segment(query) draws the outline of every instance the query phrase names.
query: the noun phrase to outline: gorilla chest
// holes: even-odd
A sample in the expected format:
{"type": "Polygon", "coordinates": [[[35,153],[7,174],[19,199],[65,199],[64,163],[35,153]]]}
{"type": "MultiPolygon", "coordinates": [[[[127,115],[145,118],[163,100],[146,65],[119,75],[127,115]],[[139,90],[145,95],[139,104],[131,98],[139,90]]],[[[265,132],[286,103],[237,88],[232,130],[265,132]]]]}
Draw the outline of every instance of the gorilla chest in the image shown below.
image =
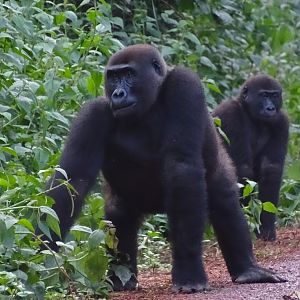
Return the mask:
{"type": "Polygon", "coordinates": [[[143,166],[148,165],[154,163],[158,159],[159,155],[159,151],[161,144],[161,133],[157,130],[151,127],[144,126],[138,127],[136,128],[123,128],[117,129],[113,135],[111,140],[108,146],[107,154],[110,159],[111,163],[118,161],[120,163],[124,163],[129,162],[138,166],[143,166]]]}
{"type": "Polygon", "coordinates": [[[129,201],[142,204],[145,210],[150,210],[154,209],[159,209],[159,205],[162,192],[161,185],[161,177],[160,150],[159,152],[160,144],[158,137],[151,131],[134,130],[129,132],[117,131],[113,137],[106,150],[106,156],[102,170],[104,176],[115,193],[129,201]],[[151,206],[147,208],[147,202],[151,206]],[[154,203],[157,199],[157,205],[154,203]]]}
{"type": "Polygon", "coordinates": [[[261,153],[268,143],[270,139],[270,133],[267,127],[262,127],[252,132],[254,133],[252,136],[252,146],[253,154],[256,156],[260,156],[261,153]]]}

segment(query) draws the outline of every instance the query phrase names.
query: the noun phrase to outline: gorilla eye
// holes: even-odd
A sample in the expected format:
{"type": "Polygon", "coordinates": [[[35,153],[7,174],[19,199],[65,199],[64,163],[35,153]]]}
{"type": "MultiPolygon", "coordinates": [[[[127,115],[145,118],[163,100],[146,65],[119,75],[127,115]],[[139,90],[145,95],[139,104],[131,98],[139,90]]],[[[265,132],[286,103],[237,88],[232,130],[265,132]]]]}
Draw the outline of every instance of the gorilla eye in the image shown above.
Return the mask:
{"type": "Polygon", "coordinates": [[[127,79],[125,79],[127,84],[130,85],[132,85],[133,81],[133,72],[130,70],[129,69],[126,73],[125,78],[127,79]]]}
{"type": "Polygon", "coordinates": [[[117,84],[119,80],[118,75],[115,73],[113,73],[112,75],[111,73],[110,80],[113,84],[117,84]]]}
{"type": "Polygon", "coordinates": [[[153,59],[152,61],[152,65],[156,73],[160,75],[162,74],[161,67],[159,63],[156,59],[153,59]]]}

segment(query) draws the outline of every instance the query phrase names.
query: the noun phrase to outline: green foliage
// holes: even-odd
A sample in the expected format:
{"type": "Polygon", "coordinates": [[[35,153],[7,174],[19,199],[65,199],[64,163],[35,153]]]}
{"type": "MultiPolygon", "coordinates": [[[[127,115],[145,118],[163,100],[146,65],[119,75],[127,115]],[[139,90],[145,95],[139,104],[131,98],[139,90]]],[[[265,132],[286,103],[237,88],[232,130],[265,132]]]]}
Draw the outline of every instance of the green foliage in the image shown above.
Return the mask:
{"type": "Polygon", "coordinates": [[[220,118],[216,117],[213,118],[213,119],[217,130],[227,144],[230,145],[230,141],[226,134],[222,129],[222,123],[220,118]]]}
{"type": "Polygon", "coordinates": [[[243,200],[247,199],[247,204],[243,206],[243,210],[245,215],[251,232],[260,232],[259,228],[261,224],[260,219],[261,211],[265,211],[276,214],[279,212],[275,205],[271,202],[266,202],[262,203],[257,197],[259,192],[257,191],[258,187],[256,182],[247,179],[245,185],[239,184],[240,188],[242,188],[242,196],[243,200]]]}
{"type": "MultiPolygon", "coordinates": [[[[45,196],[45,183],[53,172],[54,168],[62,173],[67,180],[67,174],[61,169],[56,167],[60,150],[72,119],[84,101],[103,94],[103,70],[109,56],[121,47],[120,42],[112,37],[111,26],[118,21],[111,16],[110,6],[104,2],[90,6],[88,13],[79,14],[75,5],[70,3],[56,4],[47,1],[1,1],[0,10],[0,126],[0,259],[0,295],[21,298],[43,299],[45,293],[50,296],[56,291],[61,299],[71,288],[76,290],[75,294],[96,294],[105,297],[109,288],[105,278],[110,256],[105,252],[106,247],[115,249],[116,245],[113,229],[108,229],[100,223],[103,212],[103,198],[93,194],[88,200],[89,208],[84,210],[81,222],[88,227],[78,226],[73,228],[69,243],[61,244],[62,250],[58,255],[48,250],[38,251],[41,241],[34,228],[38,227],[43,234],[51,238],[50,229],[60,235],[59,220],[52,208],[53,200],[45,196]],[[92,217],[87,221],[88,213],[92,217]]],[[[67,181],[61,183],[72,189],[67,181]]]]}
{"type": "Polygon", "coordinates": [[[141,257],[140,266],[142,268],[151,268],[153,271],[158,268],[165,268],[170,266],[171,261],[169,253],[169,245],[166,239],[168,235],[168,230],[167,219],[165,215],[158,214],[148,218],[146,222],[144,222],[143,226],[139,234],[139,245],[138,249],[141,257]]]}
{"type": "MultiPolygon", "coordinates": [[[[66,173],[56,165],[71,121],[84,102],[103,94],[103,70],[109,56],[124,45],[145,42],[157,45],[170,65],[182,64],[195,70],[203,79],[207,99],[210,109],[223,99],[235,95],[242,82],[252,73],[262,71],[278,78],[284,87],[285,105],[291,120],[290,138],[286,172],[281,192],[281,204],[278,210],[279,222],[284,225],[299,221],[300,148],[299,81],[300,71],[299,52],[300,0],[278,1],[229,1],[225,0],[187,1],[109,1],[75,0],[71,1],[15,0],[0,0],[0,236],[0,296],[18,299],[57,299],[96,295],[106,297],[109,288],[106,279],[106,271],[111,258],[104,249],[115,250],[117,241],[114,235],[115,229],[110,223],[103,223],[103,202],[98,185],[88,198],[82,214],[65,243],[60,243],[62,250],[58,255],[48,250],[38,251],[42,242],[35,232],[35,228],[39,228],[43,234],[50,236],[50,229],[59,234],[59,220],[51,208],[53,200],[45,196],[45,184],[55,169],[63,173],[66,180],[61,183],[70,188],[66,173]]],[[[158,215],[149,220],[140,232],[142,265],[156,268],[162,263],[158,258],[167,248],[164,234],[167,230],[165,217],[158,215]]],[[[275,211],[271,205],[252,201],[245,210],[251,229],[257,228],[261,209],[275,211]]],[[[124,283],[129,275],[127,271],[118,269],[117,273],[124,283]]],[[[244,189],[245,196],[254,191],[251,184],[244,189]]],[[[207,237],[211,234],[208,228],[207,237]]]]}
{"type": "Polygon", "coordinates": [[[300,224],[300,182],[293,179],[286,179],[281,189],[281,204],[279,208],[278,209],[279,223],[282,225],[290,225],[296,223],[300,224]]]}

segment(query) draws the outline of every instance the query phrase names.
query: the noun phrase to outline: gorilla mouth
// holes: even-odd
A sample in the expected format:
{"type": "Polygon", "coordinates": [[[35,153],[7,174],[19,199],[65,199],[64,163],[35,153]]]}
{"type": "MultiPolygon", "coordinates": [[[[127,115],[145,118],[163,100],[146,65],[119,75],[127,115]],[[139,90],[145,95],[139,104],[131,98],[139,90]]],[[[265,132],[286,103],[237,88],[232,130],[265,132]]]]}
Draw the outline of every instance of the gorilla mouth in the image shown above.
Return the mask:
{"type": "Polygon", "coordinates": [[[130,103],[117,104],[117,105],[113,103],[112,103],[111,107],[112,105],[112,110],[115,111],[125,110],[132,107],[136,105],[136,103],[134,102],[130,103]]]}
{"type": "Polygon", "coordinates": [[[114,105],[114,103],[111,103],[111,108],[113,112],[114,116],[118,116],[121,115],[126,114],[130,111],[136,106],[136,102],[132,102],[130,103],[126,103],[114,105]]]}
{"type": "Polygon", "coordinates": [[[272,113],[269,112],[267,113],[263,113],[261,114],[262,118],[267,119],[272,119],[276,117],[277,113],[275,112],[270,112],[272,113]]]}

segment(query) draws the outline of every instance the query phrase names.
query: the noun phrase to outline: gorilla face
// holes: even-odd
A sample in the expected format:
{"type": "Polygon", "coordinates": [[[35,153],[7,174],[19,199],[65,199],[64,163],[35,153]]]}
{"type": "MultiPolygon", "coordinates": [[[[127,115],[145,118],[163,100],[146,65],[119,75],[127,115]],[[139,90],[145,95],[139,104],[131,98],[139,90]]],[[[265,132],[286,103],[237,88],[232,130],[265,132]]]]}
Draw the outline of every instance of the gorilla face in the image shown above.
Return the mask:
{"type": "Polygon", "coordinates": [[[167,74],[167,69],[165,61],[161,58],[159,53],[154,47],[147,45],[140,45],[133,47],[128,47],[120,51],[110,59],[105,71],[105,87],[106,95],[109,100],[112,112],[115,118],[141,117],[144,113],[148,111],[151,106],[156,100],[161,86],[167,74]],[[141,47],[143,50],[143,55],[141,55],[141,47]]]}
{"type": "Polygon", "coordinates": [[[259,75],[251,78],[246,82],[242,90],[242,102],[246,107],[250,114],[252,118],[257,119],[263,121],[271,121],[276,119],[282,105],[282,90],[278,82],[272,78],[268,76],[264,75],[259,75]]]}

